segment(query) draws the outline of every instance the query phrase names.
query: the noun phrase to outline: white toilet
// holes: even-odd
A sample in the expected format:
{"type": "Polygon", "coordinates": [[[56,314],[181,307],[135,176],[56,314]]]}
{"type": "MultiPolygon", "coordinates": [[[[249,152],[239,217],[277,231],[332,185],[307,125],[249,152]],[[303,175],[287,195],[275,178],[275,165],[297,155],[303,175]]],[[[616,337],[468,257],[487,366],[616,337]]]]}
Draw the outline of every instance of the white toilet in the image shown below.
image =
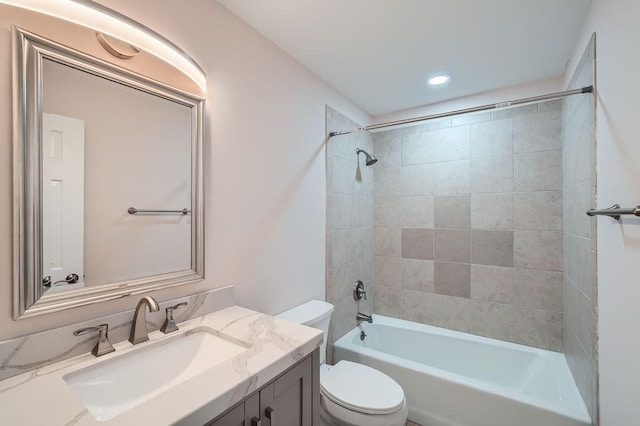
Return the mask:
{"type": "Polygon", "coordinates": [[[353,426],[403,426],[407,420],[408,410],[403,389],[390,377],[379,371],[367,366],[347,361],[341,361],[333,366],[326,365],[326,341],[333,305],[326,302],[314,300],[277,315],[280,318],[323,330],[325,338],[320,349],[320,376],[321,420],[323,425],[353,426]]]}

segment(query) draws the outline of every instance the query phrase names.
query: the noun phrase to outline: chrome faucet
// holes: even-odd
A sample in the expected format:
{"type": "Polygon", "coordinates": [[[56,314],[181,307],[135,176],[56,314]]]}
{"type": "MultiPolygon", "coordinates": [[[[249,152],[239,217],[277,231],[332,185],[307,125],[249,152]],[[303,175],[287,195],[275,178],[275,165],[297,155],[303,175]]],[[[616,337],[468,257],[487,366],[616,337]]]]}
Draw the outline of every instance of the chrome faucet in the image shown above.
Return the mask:
{"type": "Polygon", "coordinates": [[[134,313],[129,340],[134,345],[149,340],[146,324],[146,307],[148,306],[150,312],[157,312],[160,308],[156,299],[150,296],[145,296],[138,303],[134,313]]]}
{"type": "Polygon", "coordinates": [[[368,323],[372,323],[373,321],[372,317],[371,315],[367,315],[359,312],[357,314],[357,321],[367,321],[368,323]]]}

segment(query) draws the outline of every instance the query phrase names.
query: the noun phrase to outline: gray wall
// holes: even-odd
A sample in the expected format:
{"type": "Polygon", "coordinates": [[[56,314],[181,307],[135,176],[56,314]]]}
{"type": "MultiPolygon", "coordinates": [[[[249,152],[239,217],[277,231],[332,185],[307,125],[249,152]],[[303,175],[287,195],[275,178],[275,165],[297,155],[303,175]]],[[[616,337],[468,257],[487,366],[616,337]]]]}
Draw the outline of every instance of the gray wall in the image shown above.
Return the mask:
{"type": "MultiPolygon", "coordinates": [[[[596,200],[595,151],[596,146],[595,131],[595,96],[576,96],[565,98],[563,108],[563,174],[564,236],[564,307],[565,315],[564,336],[565,354],[576,383],[593,419],[597,420],[598,415],[597,398],[597,368],[596,237],[596,220],[585,215],[584,211],[595,206],[596,200]]],[[[595,36],[587,47],[571,81],[569,88],[578,88],[594,84],[595,51],[595,36]]]]}
{"type": "Polygon", "coordinates": [[[375,192],[374,223],[375,312],[381,314],[558,351],[563,349],[562,280],[562,188],[561,101],[543,103],[455,118],[374,134],[374,153],[380,160],[374,167],[375,192]]]}
{"type": "MultiPolygon", "coordinates": [[[[328,360],[332,362],[332,348],[333,342],[355,327],[357,312],[372,313],[374,297],[373,284],[373,168],[364,166],[364,155],[360,155],[360,166],[355,152],[358,147],[372,153],[373,143],[371,135],[367,132],[359,132],[354,134],[334,137],[327,141],[327,231],[326,300],[334,305],[335,309],[331,319],[328,341],[328,360]],[[355,301],[352,295],[353,286],[356,280],[362,280],[368,293],[367,300],[355,301]]],[[[327,106],[327,134],[332,131],[356,128],[361,126],[327,106]]]]}

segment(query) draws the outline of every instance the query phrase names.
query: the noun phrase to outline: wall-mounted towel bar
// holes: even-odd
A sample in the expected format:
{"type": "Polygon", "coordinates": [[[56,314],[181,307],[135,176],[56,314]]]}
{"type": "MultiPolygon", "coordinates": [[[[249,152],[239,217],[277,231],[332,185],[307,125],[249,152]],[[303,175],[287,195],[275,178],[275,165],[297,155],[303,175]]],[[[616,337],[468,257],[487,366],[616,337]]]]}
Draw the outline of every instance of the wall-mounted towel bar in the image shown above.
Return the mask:
{"type": "Polygon", "coordinates": [[[165,214],[179,214],[186,215],[191,213],[190,209],[185,208],[181,210],[162,210],[142,209],[138,209],[134,207],[129,207],[127,211],[132,215],[139,213],[165,214]]]}
{"type": "Polygon", "coordinates": [[[598,209],[592,209],[587,211],[586,214],[592,216],[601,215],[608,216],[616,220],[620,220],[621,215],[631,215],[640,216],[640,206],[638,206],[631,208],[622,209],[619,204],[615,204],[607,209],[596,210],[598,209]]]}

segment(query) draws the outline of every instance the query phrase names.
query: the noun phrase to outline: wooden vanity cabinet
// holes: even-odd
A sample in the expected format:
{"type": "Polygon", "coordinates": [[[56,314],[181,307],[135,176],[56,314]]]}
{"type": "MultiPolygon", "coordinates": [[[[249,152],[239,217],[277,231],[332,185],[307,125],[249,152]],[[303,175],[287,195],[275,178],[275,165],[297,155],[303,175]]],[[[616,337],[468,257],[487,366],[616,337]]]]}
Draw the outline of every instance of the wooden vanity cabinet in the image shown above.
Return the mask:
{"type": "Polygon", "coordinates": [[[320,413],[319,378],[319,352],[317,348],[313,353],[297,363],[270,382],[221,415],[210,422],[206,426],[310,426],[319,425],[320,413]]]}

